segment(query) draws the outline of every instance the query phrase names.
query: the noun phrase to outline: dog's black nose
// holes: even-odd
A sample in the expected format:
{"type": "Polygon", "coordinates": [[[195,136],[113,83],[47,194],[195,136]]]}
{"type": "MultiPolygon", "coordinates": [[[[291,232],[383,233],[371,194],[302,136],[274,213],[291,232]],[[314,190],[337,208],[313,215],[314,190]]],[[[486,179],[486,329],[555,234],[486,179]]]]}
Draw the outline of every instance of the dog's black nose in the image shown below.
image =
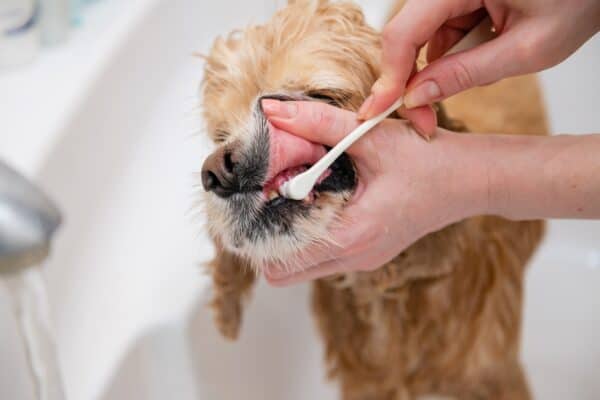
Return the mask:
{"type": "Polygon", "coordinates": [[[211,191],[223,198],[228,197],[239,190],[238,186],[237,178],[234,171],[235,167],[232,157],[232,153],[223,146],[209,156],[204,162],[201,173],[203,186],[206,191],[211,191]]]}

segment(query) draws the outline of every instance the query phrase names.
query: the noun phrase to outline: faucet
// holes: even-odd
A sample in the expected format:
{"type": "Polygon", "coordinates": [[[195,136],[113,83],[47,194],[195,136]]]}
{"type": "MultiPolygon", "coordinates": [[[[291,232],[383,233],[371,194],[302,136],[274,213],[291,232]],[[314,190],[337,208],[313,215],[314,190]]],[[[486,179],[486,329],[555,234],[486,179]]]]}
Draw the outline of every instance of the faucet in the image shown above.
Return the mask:
{"type": "Polygon", "coordinates": [[[46,291],[40,268],[34,268],[48,257],[51,239],[61,222],[61,216],[55,205],[37,188],[24,177],[0,161],[0,279],[5,281],[18,324],[19,331],[25,347],[29,369],[37,400],[65,400],[64,391],[57,358],[46,291]]]}
{"type": "Polygon", "coordinates": [[[46,259],[49,253],[51,239],[61,222],[61,215],[57,208],[42,191],[37,188],[25,178],[0,160],[0,275],[8,274],[13,275],[46,259]]]}

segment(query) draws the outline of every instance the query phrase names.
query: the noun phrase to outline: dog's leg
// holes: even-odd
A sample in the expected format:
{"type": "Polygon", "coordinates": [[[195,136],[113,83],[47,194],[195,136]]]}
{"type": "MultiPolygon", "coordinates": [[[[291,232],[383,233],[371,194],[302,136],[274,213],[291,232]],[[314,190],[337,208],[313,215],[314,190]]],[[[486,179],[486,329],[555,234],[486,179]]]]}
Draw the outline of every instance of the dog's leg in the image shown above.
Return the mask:
{"type": "Polygon", "coordinates": [[[249,295],[255,279],[255,274],[248,264],[238,257],[224,250],[217,243],[217,253],[215,258],[208,266],[213,278],[214,295],[211,305],[214,311],[216,325],[223,336],[233,340],[237,338],[241,324],[243,309],[243,302],[249,295]]]}

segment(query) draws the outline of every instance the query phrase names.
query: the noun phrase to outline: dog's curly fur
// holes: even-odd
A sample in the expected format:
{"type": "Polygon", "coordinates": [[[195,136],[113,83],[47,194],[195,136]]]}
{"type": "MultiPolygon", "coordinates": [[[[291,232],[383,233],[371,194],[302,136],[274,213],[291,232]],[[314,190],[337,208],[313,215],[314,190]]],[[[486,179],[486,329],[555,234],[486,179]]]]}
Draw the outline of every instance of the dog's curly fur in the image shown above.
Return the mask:
{"type": "MultiPolygon", "coordinates": [[[[543,236],[543,223],[539,221],[516,222],[492,216],[482,216],[462,221],[425,237],[378,270],[319,280],[314,283],[313,308],[324,343],[329,376],[340,381],[344,400],[404,400],[432,394],[450,396],[461,399],[489,399],[520,400],[531,398],[519,359],[519,346],[525,265],[543,236]]],[[[380,46],[379,34],[365,23],[361,11],[353,4],[323,0],[298,0],[291,2],[265,25],[251,27],[216,41],[207,59],[203,88],[204,115],[209,134],[218,143],[233,135],[244,135],[257,95],[282,91],[306,93],[320,87],[337,88],[328,95],[346,109],[357,110],[379,73],[380,46]]],[[[449,117],[463,122],[472,131],[520,134],[544,134],[546,130],[543,107],[535,76],[526,76],[475,89],[455,97],[443,104],[449,117]]],[[[251,259],[237,253],[224,242],[219,232],[227,217],[210,206],[207,211],[218,254],[210,266],[214,278],[216,323],[225,337],[236,338],[241,324],[244,298],[249,295],[255,276],[251,259]]],[[[340,198],[332,197],[323,199],[324,205],[338,210],[344,205],[340,198]]],[[[442,116],[441,124],[455,128],[450,119],[442,116]]]]}

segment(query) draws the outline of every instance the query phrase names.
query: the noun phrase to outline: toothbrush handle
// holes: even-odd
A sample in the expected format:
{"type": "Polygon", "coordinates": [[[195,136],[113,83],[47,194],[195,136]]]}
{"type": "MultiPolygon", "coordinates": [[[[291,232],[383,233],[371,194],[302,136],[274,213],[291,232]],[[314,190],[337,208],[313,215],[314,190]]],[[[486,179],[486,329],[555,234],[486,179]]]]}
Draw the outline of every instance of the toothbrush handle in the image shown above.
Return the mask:
{"type": "Polygon", "coordinates": [[[343,153],[355,142],[377,125],[393,112],[402,106],[403,99],[400,98],[391,106],[387,110],[375,117],[364,122],[349,134],[346,136],[321,159],[311,167],[310,172],[311,178],[318,179],[335,160],[343,153]]]}

